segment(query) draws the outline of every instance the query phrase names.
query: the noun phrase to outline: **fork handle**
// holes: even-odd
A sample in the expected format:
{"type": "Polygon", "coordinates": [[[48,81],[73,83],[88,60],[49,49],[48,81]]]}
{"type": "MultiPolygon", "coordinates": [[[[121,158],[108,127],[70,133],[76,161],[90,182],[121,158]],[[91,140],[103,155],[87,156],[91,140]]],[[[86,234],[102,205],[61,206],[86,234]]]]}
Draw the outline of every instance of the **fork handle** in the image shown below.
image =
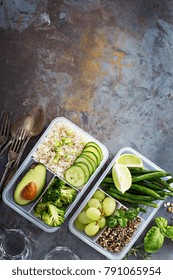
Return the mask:
{"type": "Polygon", "coordinates": [[[6,167],[0,182],[0,192],[2,190],[4,181],[5,181],[6,176],[8,172],[11,167],[13,162],[8,162],[6,165],[6,167]]]}

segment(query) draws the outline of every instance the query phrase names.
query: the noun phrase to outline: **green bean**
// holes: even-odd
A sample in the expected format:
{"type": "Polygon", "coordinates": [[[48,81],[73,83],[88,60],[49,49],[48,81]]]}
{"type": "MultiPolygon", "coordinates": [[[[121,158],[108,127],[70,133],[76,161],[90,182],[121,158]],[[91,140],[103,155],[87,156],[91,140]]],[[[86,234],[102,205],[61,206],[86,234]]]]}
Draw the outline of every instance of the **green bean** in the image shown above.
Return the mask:
{"type": "Polygon", "coordinates": [[[168,192],[166,191],[157,191],[158,194],[162,196],[165,196],[165,198],[169,196],[173,196],[173,192],[169,191],[168,192]]]}
{"type": "Polygon", "coordinates": [[[151,182],[146,181],[142,181],[141,180],[140,185],[142,185],[149,188],[150,189],[152,189],[156,191],[160,191],[163,190],[163,187],[159,186],[158,185],[151,182]]]}
{"type": "Polygon", "coordinates": [[[172,177],[169,179],[165,181],[169,184],[173,183],[173,177],[172,177]]]}
{"type": "Polygon", "coordinates": [[[158,184],[162,185],[165,189],[169,189],[167,190],[173,191],[173,188],[164,180],[160,178],[155,181],[158,182],[158,184]]]}
{"type": "Polygon", "coordinates": [[[109,177],[105,177],[102,182],[103,183],[113,183],[114,184],[113,178],[109,177]]]}
{"type": "Polygon", "coordinates": [[[133,184],[132,183],[131,188],[142,193],[147,194],[157,199],[163,200],[164,198],[162,197],[153,190],[150,189],[144,186],[142,186],[137,184],[133,184]]]}
{"type": "Polygon", "coordinates": [[[132,180],[132,182],[135,182],[133,183],[141,181],[146,180],[154,179],[164,177],[169,175],[167,174],[171,175],[169,173],[162,171],[156,171],[158,172],[153,172],[146,174],[141,175],[133,177],[132,180]]]}
{"type": "Polygon", "coordinates": [[[140,201],[138,200],[152,201],[153,199],[153,197],[152,196],[148,196],[136,194],[129,193],[127,190],[126,192],[122,194],[119,190],[114,187],[115,188],[111,187],[107,189],[110,190],[108,191],[115,192],[117,194],[124,196],[122,197],[126,197],[136,200],[140,201]]]}
{"type": "Polygon", "coordinates": [[[135,201],[132,199],[125,197],[124,197],[121,195],[115,194],[114,192],[108,191],[107,192],[108,194],[116,199],[120,201],[123,201],[128,202],[134,204],[141,204],[152,207],[156,208],[159,206],[155,203],[146,201],[142,201],[138,200],[140,201],[135,201]]]}
{"type": "Polygon", "coordinates": [[[158,170],[152,170],[144,169],[140,168],[142,169],[138,168],[129,168],[131,174],[133,175],[137,175],[140,174],[138,175],[153,173],[158,172],[158,170]]]}

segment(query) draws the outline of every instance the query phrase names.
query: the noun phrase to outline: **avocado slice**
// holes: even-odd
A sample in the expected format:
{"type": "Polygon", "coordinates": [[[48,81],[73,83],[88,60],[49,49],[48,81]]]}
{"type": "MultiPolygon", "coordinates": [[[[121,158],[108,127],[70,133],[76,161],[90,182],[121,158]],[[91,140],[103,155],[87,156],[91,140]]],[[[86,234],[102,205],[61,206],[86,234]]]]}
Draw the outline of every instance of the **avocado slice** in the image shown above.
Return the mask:
{"type": "Polygon", "coordinates": [[[42,164],[38,163],[29,169],[29,170],[21,180],[16,187],[15,191],[14,192],[14,199],[16,203],[23,206],[28,204],[37,199],[39,195],[40,195],[45,185],[46,179],[46,167],[42,164]]]}

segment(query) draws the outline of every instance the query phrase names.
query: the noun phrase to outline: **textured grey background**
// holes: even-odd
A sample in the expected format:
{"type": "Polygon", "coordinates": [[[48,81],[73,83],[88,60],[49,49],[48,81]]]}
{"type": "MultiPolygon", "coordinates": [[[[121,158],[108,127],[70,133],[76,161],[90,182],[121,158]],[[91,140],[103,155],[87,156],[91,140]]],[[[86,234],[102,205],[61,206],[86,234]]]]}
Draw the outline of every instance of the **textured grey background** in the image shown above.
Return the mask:
{"type": "MultiPolygon", "coordinates": [[[[173,172],[173,159],[172,155],[173,137],[172,109],[173,103],[173,68],[172,64],[173,54],[173,1],[169,0],[87,0],[62,0],[58,1],[48,0],[0,0],[0,94],[1,98],[0,110],[6,109],[11,112],[13,120],[32,109],[37,104],[42,105],[46,111],[45,129],[56,116],[63,116],[69,119],[107,146],[110,151],[110,161],[120,148],[127,146],[131,146],[167,171],[173,172]]],[[[42,259],[45,254],[57,245],[67,246],[82,259],[102,259],[106,258],[72,235],[68,229],[68,219],[57,233],[49,234],[42,231],[1,202],[0,207],[0,225],[9,228],[20,228],[26,232],[32,240],[33,252],[33,259],[42,259]]],[[[152,255],[151,259],[173,259],[172,240],[166,240],[164,245],[158,253],[152,255]]],[[[172,225],[171,216],[162,206],[157,214],[166,217],[172,225]]],[[[37,141],[39,137],[31,139],[25,152],[24,158],[37,141]]],[[[6,154],[0,159],[1,171],[2,175],[6,161],[6,154]]],[[[144,232],[138,242],[142,242],[144,232]]],[[[151,222],[145,231],[154,223],[151,222]]]]}

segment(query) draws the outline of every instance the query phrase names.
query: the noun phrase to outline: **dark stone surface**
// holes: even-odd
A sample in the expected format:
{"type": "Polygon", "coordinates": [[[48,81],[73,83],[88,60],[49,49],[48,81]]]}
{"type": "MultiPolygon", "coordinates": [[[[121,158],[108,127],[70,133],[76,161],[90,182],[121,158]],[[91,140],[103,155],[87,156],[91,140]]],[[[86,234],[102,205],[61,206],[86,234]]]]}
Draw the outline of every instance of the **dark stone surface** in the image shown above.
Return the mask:
{"type": "MultiPolygon", "coordinates": [[[[172,112],[173,100],[173,69],[172,65],[173,51],[173,1],[169,0],[114,0],[93,0],[87,1],[81,0],[71,1],[67,0],[23,1],[1,0],[0,11],[0,75],[1,95],[0,112],[4,109],[10,111],[12,120],[29,111],[37,104],[42,105],[46,113],[45,128],[57,115],[66,117],[106,145],[110,153],[110,160],[123,146],[131,146],[147,157],[162,168],[173,173],[173,159],[172,154],[173,132],[172,112]]],[[[67,246],[82,259],[105,259],[105,257],[71,234],[68,228],[68,218],[65,223],[56,233],[48,234],[41,230],[1,202],[0,207],[0,224],[7,228],[20,228],[27,233],[31,239],[33,248],[33,259],[42,259],[45,254],[56,246],[67,246]]],[[[166,240],[164,245],[158,253],[151,255],[152,259],[173,259],[172,240],[166,240]]],[[[171,215],[162,206],[156,214],[166,217],[171,225],[171,215]]],[[[35,137],[30,140],[24,155],[23,160],[39,138],[35,137]]],[[[0,171],[2,176],[6,161],[5,154],[1,159],[0,171]]],[[[151,222],[137,242],[141,243],[144,235],[153,222],[151,222]]]]}

